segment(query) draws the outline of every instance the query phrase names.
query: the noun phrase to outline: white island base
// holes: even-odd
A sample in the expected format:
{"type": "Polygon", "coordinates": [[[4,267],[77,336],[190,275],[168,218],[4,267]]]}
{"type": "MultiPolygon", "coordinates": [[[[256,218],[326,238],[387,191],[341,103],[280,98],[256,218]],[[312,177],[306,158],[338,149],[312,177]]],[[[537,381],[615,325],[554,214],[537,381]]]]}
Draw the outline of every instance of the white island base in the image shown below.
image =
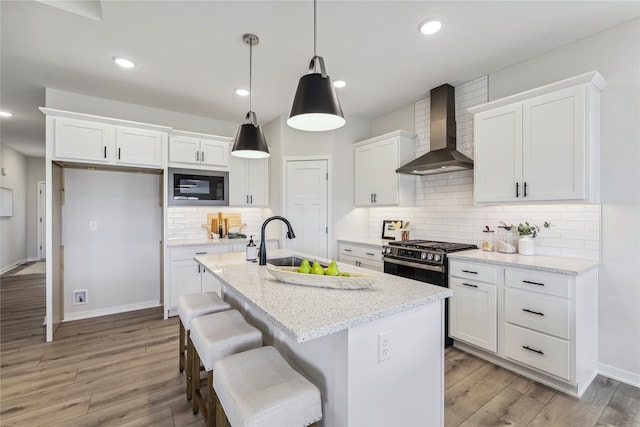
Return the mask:
{"type": "Polygon", "coordinates": [[[418,426],[423,427],[443,425],[444,354],[443,345],[443,299],[301,343],[294,341],[248,305],[234,289],[223,284],[224,298],[233,306],[243,312],[247,320],[263,331],[265,345],[274,345],[291,365],[320,389],[322,397],[323,418],[318,425],[326,427],[360,427],[418,426]],[[379,353],[381,336],[388,340],[388,359],[379,361],[379,353]]]}

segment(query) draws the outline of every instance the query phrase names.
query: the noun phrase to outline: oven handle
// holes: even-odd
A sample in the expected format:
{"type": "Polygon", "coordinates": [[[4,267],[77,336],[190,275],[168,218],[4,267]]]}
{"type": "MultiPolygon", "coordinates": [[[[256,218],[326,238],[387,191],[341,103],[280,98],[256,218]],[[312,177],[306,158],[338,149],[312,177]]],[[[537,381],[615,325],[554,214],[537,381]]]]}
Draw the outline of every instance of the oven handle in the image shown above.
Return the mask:
{"type": "Polygon", "coordinates": [[[388,257],[384,257],[383,260],[385,262],[411,267],[419,269],[432,271],[439,272],[444,272],[444,266],[435,266],[404,261],[388,257]]]}

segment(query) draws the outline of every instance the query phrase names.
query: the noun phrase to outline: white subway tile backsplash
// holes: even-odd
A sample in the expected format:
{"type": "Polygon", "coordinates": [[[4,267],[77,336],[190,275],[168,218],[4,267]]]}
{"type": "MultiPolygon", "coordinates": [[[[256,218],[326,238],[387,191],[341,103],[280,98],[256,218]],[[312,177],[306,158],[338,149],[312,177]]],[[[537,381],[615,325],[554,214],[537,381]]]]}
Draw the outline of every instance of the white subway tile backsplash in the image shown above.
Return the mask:
{"type": "MultiPolygon", "coordinates": [[[[449,173],[421,176],[416,180],[416,208],[369,208],[369,223],[370,237],[380,237],[383,220],[392,219],[411,220],[411,238],[456,241],[481,245],[485,224],[497,231],[500,220],[510,225],[525,222],[533,223],[541,227],[546,220],[552,223],[550,230],[542,228],[538,237],[534,240],[536,253],[543,255],[599,259],[600,235],[600,205],[568,204],[556,205],[523,205],[519,204],[486,206],[473,204],[473,171],[460,171],[449,173]]],[[[466,109],[488,101],[488,81],[487,76],[482,76],[456,88],[457,150],[473,157],[473,117],[466,109]]],[[[430,99],[428,97],[415,103],[416,156],[422,155],[429,150],[429,117],[430,99]]]]}

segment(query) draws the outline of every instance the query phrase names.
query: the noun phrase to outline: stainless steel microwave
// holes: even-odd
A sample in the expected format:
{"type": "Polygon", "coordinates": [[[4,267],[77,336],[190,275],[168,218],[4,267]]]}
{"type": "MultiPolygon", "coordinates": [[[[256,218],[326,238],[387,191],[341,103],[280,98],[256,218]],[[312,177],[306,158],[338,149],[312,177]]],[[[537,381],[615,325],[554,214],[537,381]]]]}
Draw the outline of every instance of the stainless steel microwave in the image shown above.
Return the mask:
{"type": "Polygon", "coordinates": [[[182,169],[169,168],[169,184],[168,205],[181,206],[229,206],[229,172],[182,169]]]}

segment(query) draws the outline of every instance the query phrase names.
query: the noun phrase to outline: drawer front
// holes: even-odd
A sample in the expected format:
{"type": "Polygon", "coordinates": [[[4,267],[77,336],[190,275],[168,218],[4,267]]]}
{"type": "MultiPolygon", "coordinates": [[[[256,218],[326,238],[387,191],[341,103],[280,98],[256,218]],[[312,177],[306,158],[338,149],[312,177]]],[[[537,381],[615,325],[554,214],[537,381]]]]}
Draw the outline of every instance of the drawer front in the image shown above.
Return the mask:
{"type": "Polygon", "coordinates": [[[498,273],[497,267],[485,265],[462,262],[453,260],[449,262],[450,275],[471,280],[476,280],[491,283],[497,283],[498,273]]]}
{"type": "Polygon", "coordinates": [[[175,248],[171,249],[170,254],[170,261],[187,260],[191,260],[197,255],[228,253],[232,245],[218,244],[220,245],[200,246],[179,248],[175,248]]]}
{"type": "Polygon", "coordinates": [[[544,333],[556,336],[565,339],[570,339],[570,301],[568,300],[509,288],[505,288],[505,321],[544,333]]]}
{"type": "Polygon", "coordinates": [[[523,270],[517,270],[505,269],[505,285],[518,288],[567,298],[571,297],[571,279],[563,276],[523,270]]]}
{"type": "Polygon", "coordinates": [[[351,256],[378,261],[382,261],[382,253],[381,248],[366,247],[344,244],[340,244],[340,254],[343,255],[351,256]]]}
{"type": "Polygon", "coordinates": [[[570,347],[569,342],[564,340],[521,328],[517,326],[506,324],[505,329],[505,355],[509,358],[558,377],[568,381],[570,380],[570,347]]]}

